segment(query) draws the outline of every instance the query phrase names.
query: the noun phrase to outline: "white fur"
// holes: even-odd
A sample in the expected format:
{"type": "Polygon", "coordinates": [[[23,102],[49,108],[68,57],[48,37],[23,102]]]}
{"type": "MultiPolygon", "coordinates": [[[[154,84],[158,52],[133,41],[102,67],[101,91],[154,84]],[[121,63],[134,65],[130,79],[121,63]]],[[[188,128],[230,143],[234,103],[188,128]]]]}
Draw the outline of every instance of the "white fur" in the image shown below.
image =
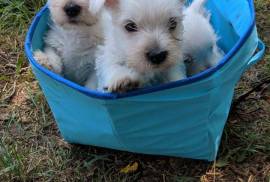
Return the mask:
{"type": "MultiPolygon", "coordinates": [[[[106,89],[110,92],[124,92],[148,85],[159,84],[182,79],[186,77],[183,60],[182,53],[182,33],[183,29],[182,24],[182,3],[178,0],[154,0],[108,0],[103,2],[112,17],[105,19],[107,27],[104,29],[105,33],[105,45],[100,47],[98,57],[96,63],[100,89],[106,89]],[[154,65],[147,60],[145,55],[147,51],[154,47],[158,47],[169,52],[167,59],[161,65],[154,65]],[[127,20],[132,20],[137,24],[138,28],[137,32],[130,33],[125,30],[124,26],[127,20]],[[169,32],[168,26],[170,17],[177,17],[178,25],[175,31],[169,32]]],[[[100,11],[103,7],[99,4],[95,12],[100,11]]],[[[93,4],[100,0],[92,0],[93,4]]]]}
{"type": "Polygon", "coordinates": [[[93,13],[96,14],[100,13],[104,6],[106,2],[106,0],[90,0],[89,10],[93,13]]]}
{"type": "Polygon", "coordinates": [[[184,41],[183,51],[185,56],[188,60],[186,65],[187,67],[187,74],[190,76],[194,75],[203,71],[218,64],[218,61],[223,57],[224,53],[217,45],[218,38],[213,28],[210,23],[210,13],[204,7],[206,0],[195,0],[189,7],[184,10],[184,18],[183,22],[184,26],[184,37],[183,41],[184,41]]]}
{"type": "Polygon", "coordinates": [[[38,62],[44,66],[72,81],[84,85],[89,76],[89,74],[93,72],[95,67],[95,53],[98,45],[103,42],[103,37],[98,18],[89,11],[89,0],[73,0],[72,2],[78,4],[82,9],[79,15],[71,21],[69,17],[65,14],[64,10],[65,4],[72,1],[68,0],[49,0],[49,8],[53,22],[45,38],[45,47],[43,51],[36,51],[34,55],[38,62]]]}

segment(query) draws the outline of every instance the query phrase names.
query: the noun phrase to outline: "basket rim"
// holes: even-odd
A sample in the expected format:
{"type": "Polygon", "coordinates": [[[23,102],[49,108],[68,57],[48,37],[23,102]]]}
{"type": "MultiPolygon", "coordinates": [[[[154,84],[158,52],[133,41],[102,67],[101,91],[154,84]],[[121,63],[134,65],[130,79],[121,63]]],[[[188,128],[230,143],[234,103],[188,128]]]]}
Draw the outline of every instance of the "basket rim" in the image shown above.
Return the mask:
{"type": "Polygon", "coordinates": [[[129,92],[124,94],[112,93],[105,93],[93,90],[88,89],[75,83],[64,78],[43,67],[37,63],[33,56],[32,49],[32,44],[31,44],[35,30],[38,24],[40,19],[43,15],[48,9],[48,4],[45,5],[35,16],[31,24],[26,36],[25,43],[25,52],[31,64],[40,71],[55,80],[67,86],[88,96],[99,99],[108,100],[112,100],[143,95],[174,88],[189,85],[200,81],[211,76],[212,75],[222,68],[225,64],[229,62],[232,57],[238,52],[252,33],[256,25],[256,18],[254,4],[253,0],[248,0],[249,5],[251,13],[252,20],[247,31],[245,33],[237,42],[229,52],[225,55],[217,66],[211,68],[191,77],[185,79],[164,84],[156,86],[148,87],[129,92]]]}

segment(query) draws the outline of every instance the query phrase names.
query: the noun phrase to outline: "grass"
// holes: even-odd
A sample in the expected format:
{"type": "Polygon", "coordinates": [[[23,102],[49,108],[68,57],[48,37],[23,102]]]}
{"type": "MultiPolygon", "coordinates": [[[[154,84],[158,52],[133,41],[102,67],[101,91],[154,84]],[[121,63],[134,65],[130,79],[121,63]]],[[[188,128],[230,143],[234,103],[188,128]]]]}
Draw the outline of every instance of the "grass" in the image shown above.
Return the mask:
{"type": "MultiPolygon", "coordinates": [[[[25,33],[33,15],[45,2],[40,0],[1,0],[0,5],[0,135],[0,181],[177,181],[181,182],[188,181],[201,181],[205,182],[212,181],[270,181],[270,85],[266,84],[236,104],[232,110],[223,137],[218,159],[214,163],[176,158],[147,156],[128,153],[93,147],[71,145],[63,141],[55,124],[52,114],[23,54],[23,42],[25,33]],[[120,173],[122,168],[135,162],[139,163],[139,168],[134,172],[127,174],[120,173]]],[[[252,68],[243,77],[236,90],[235,99],[250,90],[264,79],[270,76],[270,53],[268,48],[264,60],[252,68]]],[[[258,31],[266,45],[270,45],[270,0],[256,0],[258,31]]]]}
{"type": "Polygon", "coordinates": [[[28,24],[31,20],[36,11],[43,5],[45,1],[43,0],[24,0],[26,1],[18,0],[1,0],[0,5],[0,16],[1,20],[0,27],[1,33],[6,33],[12,31],[14,31],[15,28],[20,33],[24,33],[26,29],[28,24]]]}

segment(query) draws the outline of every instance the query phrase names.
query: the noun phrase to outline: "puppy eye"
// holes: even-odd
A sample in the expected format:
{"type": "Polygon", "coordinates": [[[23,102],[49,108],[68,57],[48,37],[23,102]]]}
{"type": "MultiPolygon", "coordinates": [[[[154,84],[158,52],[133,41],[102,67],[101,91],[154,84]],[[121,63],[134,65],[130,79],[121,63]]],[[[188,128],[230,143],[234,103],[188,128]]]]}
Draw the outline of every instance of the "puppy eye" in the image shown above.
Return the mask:
{"type": "Polygon", "coordinates": [[[125,25],[125,29],[129,32],[137,32],[138,31],[138,27],[137,27],[136,23],[132,22],[134,21],[130,21],[125,25]]]}
{"type": "Polygon", "coordinates": [[[190,55],[185,55],[184,59],[184,63],[187,64],[191,64],[194,60],[194,58],[190,55]]]}
{"type": "Polygon", "coordinates": [[[178,23],[177,22],[177,18],[175,17],[173,17],[169,19],[169,30],[172,31],[176,29],[178,23]]]}

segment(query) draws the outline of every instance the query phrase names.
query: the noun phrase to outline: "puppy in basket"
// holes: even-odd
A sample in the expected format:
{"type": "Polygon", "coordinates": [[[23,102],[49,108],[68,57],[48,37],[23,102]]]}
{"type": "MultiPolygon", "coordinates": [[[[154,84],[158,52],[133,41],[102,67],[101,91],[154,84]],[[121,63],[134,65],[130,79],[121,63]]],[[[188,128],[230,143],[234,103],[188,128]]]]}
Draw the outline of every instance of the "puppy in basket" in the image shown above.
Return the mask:
{"type": "Polygon", "coordinates": [[[89,10],[89,0],[49,0],[48,5],[53,23],[50,25],[50,29],[45,38],[45,46],[43,51],[38,50],[34,54],[35,59],[42,65],[54,72],[61,75],[74,82],[84,85],[87,79],[91,79],[92,81],[88,87],[92,88],[96,88],[95,73],[95,55],[97,46],[103,42],[103,37],[100,22],[97,14],[93,15],[89,10]]]}
{"type": "Polygon", "coordinates": [[[186,77],[185,68],[182,51],[183,28],[182,21],[183,17],[181,9],[183,5],[180,0],[126,0],[90,0],[91,12],[100,12],[104,7],[111,16],[105,20],[107,26],[104,30],[105,41],[103,46],[100,47],[96,63],[97,74],[99,81],[99,89],[108,91],[122,93],[142,87],[146,86],[180,80],[186,77]]]}
{"type": "Polygon", "coordinates": [[[183,50],[186,62],[187,71],[187,75],[190,76],[197,74],[211,67],[216,66],[221,59],[224,55],[223,51],[219,48],[217,44],[218,38],[211,24],[210,25],[210,20],[211,14],[206,10],[204,6],[207,0],[194,0],[192,4],[184,10],[184,18],[183,23],[184,27],[183,50]]]}

